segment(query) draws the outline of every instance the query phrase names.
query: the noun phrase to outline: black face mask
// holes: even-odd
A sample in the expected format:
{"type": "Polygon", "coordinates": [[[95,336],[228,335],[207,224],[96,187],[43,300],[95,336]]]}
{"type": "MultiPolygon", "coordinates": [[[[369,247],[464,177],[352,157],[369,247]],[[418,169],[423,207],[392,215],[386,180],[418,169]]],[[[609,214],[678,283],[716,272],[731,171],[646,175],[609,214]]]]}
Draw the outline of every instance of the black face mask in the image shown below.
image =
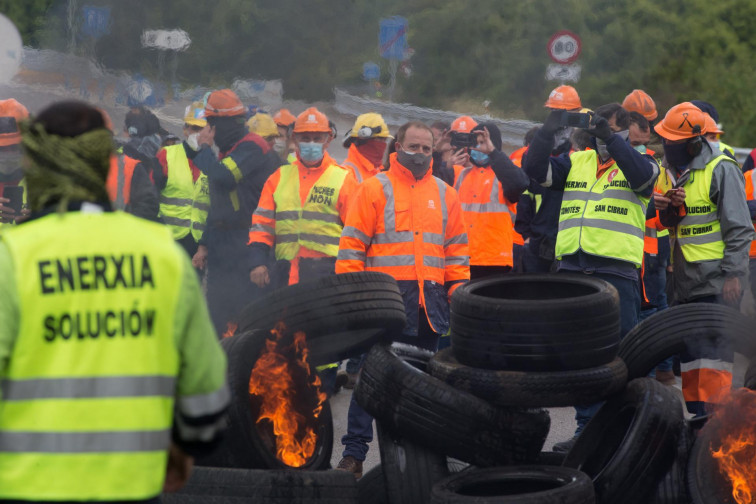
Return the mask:
{"type": "Polygon", "coordinates": [[[693,157],[688,152],[688,145],[686,141],[685,143],[673,144],[664,143],[663,146],[664,153],[668,164],[674,167],[680,167],[688,165],[692,161],[693,157]]]}
{"type": "Polygon", "coordinates": [[[214,141],[221,152],[225,152],[229,150],[240,140],[245,136],[247,132],[243,116],[235,116],[231,117],[211,117],[207,119],[210,126],[215,127],[215,132],[214,141]]]}
{"type": "Polygon", "coordinates": [[[397,161],[411,172],[418,180],[423,177],[430,167],[432,156],[427,156],[421,153],[409,153],[402,150],[397,150],[397,161]]]}

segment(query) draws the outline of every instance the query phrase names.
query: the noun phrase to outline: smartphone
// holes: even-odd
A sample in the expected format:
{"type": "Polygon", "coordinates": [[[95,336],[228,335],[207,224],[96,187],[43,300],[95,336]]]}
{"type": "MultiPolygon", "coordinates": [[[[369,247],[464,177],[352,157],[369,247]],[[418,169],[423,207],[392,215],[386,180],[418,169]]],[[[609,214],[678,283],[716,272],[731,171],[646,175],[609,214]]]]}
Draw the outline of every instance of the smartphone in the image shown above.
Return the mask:
{"type": "Polygon", "coordinates": [[[564,126],[585,129],[589,127],[591,118],[591,114],[586,113],[563,111],[561,118],[561,125],[564,126]]]}
{"type": "Polygon", "coordinates": [[[23,201],[23,194],[24,188],[21,186],[5,186],[3,190],[3,197],[9,199],[9,203],[4,204],[13,209],[16,215],[20,215],[22,209],[23,201]]]}
{"type": "Polygon", "coordinates": [[[451,134],[451,139],[450,141],[451,145],[454,149],[467,148],[473,148],[477,146],[477,135],[473,133],[463,133],[452,131],[451,134]]]}

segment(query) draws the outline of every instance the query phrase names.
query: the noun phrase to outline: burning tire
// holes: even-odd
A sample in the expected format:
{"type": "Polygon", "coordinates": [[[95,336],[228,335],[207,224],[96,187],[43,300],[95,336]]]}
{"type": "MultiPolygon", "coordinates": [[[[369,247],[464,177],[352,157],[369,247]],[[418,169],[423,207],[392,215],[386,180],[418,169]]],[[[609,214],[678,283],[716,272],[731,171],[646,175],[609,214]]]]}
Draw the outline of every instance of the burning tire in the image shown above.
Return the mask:
{"type": "Polygon", "coordinates": [[[306,334],[311,362],[316,365],[325,364],[360,355],[377,342],[388,339],[388,335],[401,333],[406,321],[404,303],[395,280],[390,275],[374,272],[358,272],[323,277],[311,282],[304,282],[279,289],[262,298],[247,305],[241,314],[238,326],[240,330],[260,329],[271,330],[280,322],[284,322],[289,330],[302,331],[306,334]]]}
{"type": "Polygon", "coordinates": [[[616,356],[620,339],[619,299],[615,288],[603,280],[579,276],[561,275],[510,275],[473,282],[458,288],[453,294],[451,304],[451,346],[456,357],[462,364],[485,369],[503,369],[515,371],[563,371],[595,367],[610,363],[616,356]]]}
{"type": "Polygon", "coordinates": [[[432,486],[438,481],[449,475],[446,455],[417,444],[408,439],[390,435],[377,421],[377,430],[383,476],[389,504],[412,504],[428,502],[432,486]]]}
{"type": "Polygon", "coordinates": [[[608,400],[589,422],[564,460],[563,466],[581,470],[590,476],[593,480],[597,501],[618,504],[633,504],[646,501],[658,482],[671,466],[677,452],[677,445],[683,420],[682,405],[676,394],[664,385],[651,378],[640,378],[630,382],[624,392],[608,400]]]}
{"type": "Polygon", "coordinates": [[[485,504],[489,503],[514,504],[591,504],[596,502],[592,483],[587,475],[577,470],[560,467],[544,466],[515,466],[480,469],[473,469],[450,477],[436,484],[433,488],[430,503],[435,504],[485,504]]]}
{"type": "Polygon", "coordinates": [[[164,504],[203,504],[241,502],[260,504],[306,503],[333,504],[351,504],[357,501],[357,487],[353,475],[340,471],[294,471],[252,470],[206,467],[196,467],[185,487],[177,493],[163,494],[161,498],[164,504]]]}
{"type": "Polygon", "coordinates": [[[480,466],[535,461],[545,441],[550,425],[550,419],[547,411],[496,407],[466,392],[458,390],[404,362],[384,346],[374,346],[369,353],[354,391],[356,400],[388,431],[396,435],[412,439],[416,443],[437,450],[451,457],[480,466]]]}
{"type": "Polygon", "coordinates": [[[632,379],[646,376],[663,360],[679,353],[689,347],[715,346],[732,343],[735,351],[743,354],[750,359],[756,356],[756,342],[753,338],[753,321],[732,308],[715,304],[693,303],[670,308],[653,315],[639,324],[628,333],[621,343],[619,355],[626,363],[628,370],[628,378],[632,379]]]}
{"type": "MultiPolygon", "coordinates": [[[[197,460],[198,465],[217,467],[257,469],[263,468],[278,469],[289,469],[294,468],[277,458],[276,438],[268,421],[258,422],[261,407],[260,400],[250,394],[250,377],[270,335],[267,331],[261,330],[238,334],[222,340],[221,344],[226,353],[228,362],[228,382],[233,397],[229,410],[229,426],[221,444],[211,455],[197,460]]],[[[299,468],[305,470],[317,470],[329,468],[333,444],[333,426],[329,402],[325,401],[317,418],[308,420],[307,426],[311,428],[315,436],[315,445],[313,451],[299,468]]]]}
{"type": "Polygon", "coordinates": [[[435,377],[458,389],[467,391],[498,406],[556,407],[580,404],[589,404],[605,398],[621,390],[626,384],[627,370],[623,361],[617,358],[608,364],[589,369],[566,371],[541,372],[502,371],[474,368],[460,363],[448,348],[438,352],[429,362],[429,373],[435,377]]]}

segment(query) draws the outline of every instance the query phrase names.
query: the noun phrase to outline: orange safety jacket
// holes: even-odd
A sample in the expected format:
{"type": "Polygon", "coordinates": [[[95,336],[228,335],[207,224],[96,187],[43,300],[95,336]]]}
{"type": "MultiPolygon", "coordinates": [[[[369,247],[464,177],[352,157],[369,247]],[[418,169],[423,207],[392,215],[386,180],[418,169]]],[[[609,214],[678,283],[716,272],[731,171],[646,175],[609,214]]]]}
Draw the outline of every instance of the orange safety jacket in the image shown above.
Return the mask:
{"type": "Polygon", "coordinates": [[[424,308],[431,328],[438,334],[445,334],[449,327],[448,299],[458,286],[469,280],[469,252],[460,203],[455,190],[432,174],[432,168],[418,181],[407,168],[398,163],[395,153],[390,155],[390,169],[362,182],[354,197],[341,238],[335,272],[377,271],[389,274],[398,281],[408,315],[408,324],[405,333],[417,334],[417,307],[424,308]]]}
{"type": "MultiPolygon", "coordinates": [[[[257,243],[262,243],[274,248],[276,240],[276,206],[274,195],[278,187],[281,177],[281,167],[268,178],[263,187],[258,206],[252,216],[248,244],[257,243]]],[[[326,151],[320,165],[313,167],[303,165],[297,154],[297,159],[293,164],[299,169],[299,194],[302,205],[304,206],[312,188],[328,167],[333,165],[338,166],[326,151]]],[[[349,199],[353,196],[358,184],[352,175],[348,175],[344,180],[337,199],[334,203],[343,224],[346,220],[349,199]]],[[[324,253],[301,246],[295,257],[291,262],[289,284],[296,284],[299,280],[299,258],[320,258],[329,257],[324,253]]]]}
{"type": "Polygon", "coordinates": [[[491,167],[465,167],[454,165],[455,179],[454,187],[458,192],[469,242],[471,265],[490,266],[513,266],[514,221],[516,213],[514,209],[517,204],[508,201],[504,196],[502,187],[491,167]]]}
{"type": "Polygon", "coordinates": [[[528,146],[523,146],[510,154],[510,158],[517,167],[522,167],[522,159],[524,155],[528,150],[528,146]]]}
{"type": "MultiPolygon", "coordinates": [[[[749,202],[750,201],[754,200],[754,189],[756,174],[756,169],[752,169],[744,174],[745,178],[746,198],[749,202]]],[[[750,258],[756,258],[756,239],[752,241],[750,248],[749,255],[750,258]]]]}
{"type": "Polygon", "coordinates": [[[106,188],[113,206],[115,210],[125,210],[126,206],[130,203],[130,196],[131,184],[135,167],[140,161],[125,155],[111,155],[110,164],[110,168],[106,184],[106,188]]]}
{"type": "Polygon", "coordinates": [[[347,156],[341,166],[351,171],[358,183],[361,183],[365,180],[381,172],[382,166],[375,166],[359,152],[356,145],[352,143],[348,150],[347,156]]]}

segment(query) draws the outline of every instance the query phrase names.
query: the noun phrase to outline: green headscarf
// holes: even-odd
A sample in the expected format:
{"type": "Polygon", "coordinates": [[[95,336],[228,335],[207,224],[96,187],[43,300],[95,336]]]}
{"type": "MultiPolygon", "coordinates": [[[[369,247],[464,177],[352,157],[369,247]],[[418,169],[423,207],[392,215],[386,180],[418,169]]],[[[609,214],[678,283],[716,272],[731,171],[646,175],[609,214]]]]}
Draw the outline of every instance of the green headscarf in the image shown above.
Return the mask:
{"type": "Polygon", "coordinates": [[[112,133],[104,128],[93,129],[75,137],[66,137],[47,133],[41,125],[24,122],[20,126],[22,134],[22,143],[27,161],[25,165],[29,205],[32,211],[38,211],[47,206],[57,204],[58,212],[65,212],[70,202],[77,201],[100,202],[109,200],[105,185],[110,167],[110,156],[113,149],[112,133]]]}

